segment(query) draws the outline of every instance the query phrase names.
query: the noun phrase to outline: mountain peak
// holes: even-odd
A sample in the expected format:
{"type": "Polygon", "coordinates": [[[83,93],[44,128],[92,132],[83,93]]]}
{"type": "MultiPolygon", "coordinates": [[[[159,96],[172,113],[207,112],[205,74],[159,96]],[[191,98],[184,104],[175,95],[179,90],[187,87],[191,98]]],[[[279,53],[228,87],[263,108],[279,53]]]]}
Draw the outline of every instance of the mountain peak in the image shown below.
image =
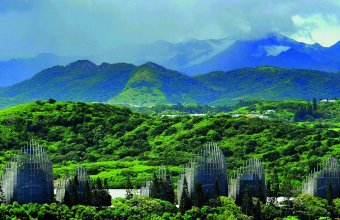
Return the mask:
{"type": "Polygon", "coordinates": [[[84,70],[92,70],[97,67],[96,64],[95,64],[88,60],[78,60],[76,61],[71,63],[66,66],[67,67],[74,68],[78,68],[84,70]]]}
{"type": "Polygon", "coordinates": [[[273,41],[277,42],[286,43],[295,43],[296,41],[286,36],[279,33],[271,32],[273,33],[268,33],[265,37],[264,39],[273,41]]]}
{"type": "Polygon", "coordinates": [[[166,68],[158,64],[152,62],[148,62],[144,64],[139,67],[146,67],[156,70],[162,70],[160,71],[166,70],[166,68]]]}

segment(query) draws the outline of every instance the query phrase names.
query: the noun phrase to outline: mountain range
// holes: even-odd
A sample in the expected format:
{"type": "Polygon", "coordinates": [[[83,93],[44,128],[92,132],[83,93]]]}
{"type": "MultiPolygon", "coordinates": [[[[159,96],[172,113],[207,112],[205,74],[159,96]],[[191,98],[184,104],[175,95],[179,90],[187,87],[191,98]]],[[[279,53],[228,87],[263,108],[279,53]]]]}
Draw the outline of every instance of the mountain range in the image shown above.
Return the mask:
{"type": "Polygon", "coordinates": [[[201,63],[180,70],[190,75],[194,75],[199,73],[203,74],[208,72],[221,70],[224,71],[247,67],[254,67],[266,65],[284,68],[297,68],[319,70],[324,71],[335,72],[340,70],[340,41],[332,46],[330,47],[323,47],[319,44],[309,44],[301,43],[279,34],[269,34],[263,39],[248,41],[236,41],[229,47],[223,51],[209,59],[201,63]]]}
{"type": "Polygon", "coordinates": [[[127,63],[132,63],[136,65],[140,65],[149,61],[157,63],[172,69],[182,69],[202,62],[214,56],[226,48],[233,42],[226,39],[222,39],[218,40],[192,40],[181,43],[172,43],[164,41],[157,41],[152,43],[140,45],[126,45],[115,48],[99,54],[85,55],[79,57],[73,56],[68,57],[60,56],[50,53],[43,53],[35,57],[22,59],[22,58],[5,61],[0,61],[0,87],[6,87],[30,78],[39,72],[47,68],[57,65],[65,65],[75,60],[84,59],[90,60],[98,64],[103,62],[116,63],[124,62],[127,63]]]}
{"type": "Polygon", "coordinates": [[[292,68],[322,70],[320,71],[336,72],[340,70],[340,42],[330,47],[323,47],[318,44],[307,44],[299,42],[279,34],[269,34],[262,38],[254,40],[233,41],[226,38],[214,40],[194,40],[178,43],[172,43],[164,41],[159,41],[142,45],[127,45],[118,47],[99,54],[94,54],[89,56],[73,57],[68,57],[58,56],[54,54],[41,54],[36,57],[23,59],[16,59],[0,62],[0,87],[3,87],[15,84],[31,77],[38,72],[55,65],[64,65],[75,60],[84,59],[90,60],[97,64],[104,62],[113,63],[123,62],[138,65],[148,62],[153,62],[188,75],[206,74],[212,71],[226,71],[241,68],[263,66],[273,66],[290,69],[292,68]]]}
{"type": "Polygon", "coordinates": [[[56,66],[43,70],[30,79],[9,87],[0,89],[0,107],[4,108],[12,105],[36,100],[53,98],[59,100],[65,100],[95,102],[102,102],[141,105],[169,104],[173,103],[196,104],[228,104],[239,98],[256,98],[270,100],[293,99],[332,98],[340,96],[340,74],[311,70],[278,68],[265,66],[253,68],[244,68],[225,72],[221,71],[191,77],[174,70],[170,70],[157,64],[150,62],[137,66],[131,64],[121,63],[114,64],[104,63],[98,65],[86,60],[80,60],[64,66],[56,66]]]}

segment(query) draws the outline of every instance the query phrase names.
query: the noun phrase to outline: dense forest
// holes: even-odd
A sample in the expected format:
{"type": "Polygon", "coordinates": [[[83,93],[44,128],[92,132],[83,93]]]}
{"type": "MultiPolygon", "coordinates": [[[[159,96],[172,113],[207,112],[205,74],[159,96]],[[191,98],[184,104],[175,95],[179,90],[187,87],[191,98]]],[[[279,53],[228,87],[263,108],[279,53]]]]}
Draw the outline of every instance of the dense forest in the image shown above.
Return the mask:
{"type": "Polygon", "coordinates": [[[134,197],[130,199],[119,198],[112,200],[112,208],[103,208],[99,209],[94,206],[86,206],[82,205],[70,206],[56,203],[48,204],[35,204],[31,203],[21,205],[16,202],[10,205],[0,206],[0,215],[1,219],[24,219],[57,220],[80,219],[86,220],[117,219],[169,219],[176,220],[184,219],[188,220],[199,219],[223,219],[234,220],[238,219],[245,220],[259,219],[263,220],[282,219],[286,220],[311,219],[330,219],[331,215],[336,216],[340,217],[340,199],[333,200],[334,206],[332,215],[326,200],[317,198],[309,195],[299,195],[292,203],[290,207],[282,208],[268,204],[258,203],[251,204],[251,213],[247,215],[245,210],[235,204],[234,200],[223,196],[219,197],[219,201],[212,200],[207,204],[201,207],[193,207],[181,214],[175,205],[167,201],[145,197],[134,197]]]}
{"type": "Polygon", "coordinates": [[[301,185],[301,181],[319,162],[332,155],[339,159],[340,140],[339,129],[336,124],[318,123],[292,123],[275,120],[266,120],[242,117],[235,118],[228,114],[221,113],[202,117],[196,117],[186,116],[173,118],[152,116],[141,113],[135,113],[127,108],[95,103],[58,102],[52,99],[48,101],[39,101],[17,106],[0,111],[0,158],[2,167],[28,140],[35,139],[46,148],[52,160],[55,178],[60,178],[64,173],[73,169],[79,163],[83,165],[94,178],[99,177],[108,180],[109,188],[124,188],[127,176],[130,176],[135,187],[140,187],[144,180],[152,175],[159,165],[166,165],[175,178],[181,171],[180,166],[189,161],[207,142],[214,141],[219,145],[227,159],[228,173],[230,174],[243,164],[246,159],[253,157],[261,159],[266,171],[268,180],[274,171],[278,173],[280,182],[283,183],[284,177],[289,174],[294,180],[293,184],[298,192],[301,185]]]}
{"type": "Polygon", "coordinates": [[[336,217],[340,215],[340,199],[327,198],[323,199],[308,195],[301,195],[301,182],[306,175],[327,157],[332,156],[339,160],[340,151],[340,129],[338,119],[339,101],[326,103],[301,101],[287,101],[277,102],[259,101],[241,102],[234,108],[203,106],[185,106],[179,105],[154,107],[143,113],[145,109],[137,109],[98,103],[63,102],[52,99],[45,101],[37,101],[5,109],[0,111],[0,158],[2,167],[30,140],[35,140],[45,147],[52,160],[54,178],[58,180],[81,164],[86,169],[97,186],[101,186],[100,179],[104,180],[105,189],[102,196],[98,194],[100,187],[92,192],[94,198],[84,201],[74,202],[72,193],[64,204],[57,203],[47,204],[19,204],[15,202],[8,205],[0,206],[0,216],[4,219],[188,219],[313,219],[336,217]],[[265,203],[254,195],[247,194],[238,202],[222,196],[199,203],[195,199],[184,206],[176,207],[175,203],[155,198],[139,197],[132,196],[133,188],[139,188],[147,178],[152,179],[160,165],[166,165],[169,172],[174,177],[173,181],[176,189],[177,177],[182,171],[181,166],[192,159],[208,141],[217,143],[227,159],[228,176],[232,174],[249,158],[259,158],[264,166],[268,185],[266,191],[276,196],[295,196],[294,200],[284,200],[280,206],[275,205],[274,199],[265,203]],[[128,188],[126,198],[115,198],[110,207],[107,195],[107,188],[128,188]],[[303,120],[294,119],[302,108],[307,112],[311,105],[310,115],[303,120]],[[270,109],[269,119],[247,117],[248,113],[263,114],[270,109]],[[169,117],[163,115],[167,110],[179,116],[169,117]],[[193,116],[187,113],[205,113],[200,116],[193,116]]]}

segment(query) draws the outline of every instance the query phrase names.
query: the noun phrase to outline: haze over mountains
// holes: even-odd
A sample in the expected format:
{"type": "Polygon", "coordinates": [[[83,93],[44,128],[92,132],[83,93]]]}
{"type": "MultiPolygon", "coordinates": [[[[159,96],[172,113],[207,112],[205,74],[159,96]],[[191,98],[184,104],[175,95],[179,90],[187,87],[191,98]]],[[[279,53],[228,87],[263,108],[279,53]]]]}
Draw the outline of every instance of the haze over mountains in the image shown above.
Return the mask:
{"type": "Polygon", "coordinates": [[[9,86],[27,79],[31,78],[35,74],[44,69],[50,67],[57,65],[64,65],[73,61],[76,58],[70,57],[61,57],[54,54],[48,53],[42,53],[35,57],[29,58],[23,58],[13,59],[6,61],[0,61],[0,87],[9,86]]]}
{"type": "Polygon", "coordinates": [[[17,104],[40,99],[50,99],[95,102],[103,102],[138,105],[149,105],[178,103],[191,104],[197,103],[202,104],[228,104],[239,98],[258,98],[270,100],[293,99],[332,98],[340,96],[340,74],[309,70],[295,69],[286,69],[271,67],[246,68],[225,72],[221,71],[193,77],[171,70],[157,64],[149,62],[139,66],[123,63],[111,64],[105,63],[98,65],[86,60],[80,60],[65,66],[57,66],[43,70],[30,79],[10,87],[0,89],[0,107],[2,108],[17,104]]]}
{"type": "Polygon", "coordinates": [[[340,42],[328,48],[317,44],[311,45],[299,42],[278,34],[270,34],[265,37],[257,40],[245,41],[231,41],[227,39],[211,40],[193,40],[181,43],[171,43],[164,41],[158,41],[150,44],[121,46],[103,53],[89,56],[75,57],[63,57],[52,54],[42,54],[30,59],[16,59],[0,62],[0,87],[9,86],[31,77],[38,72],[55,65],[64,65],[78,59],[87,59],[99,64],[103,62],[115,63],[120,62],[131,63],[135,65],[140,65],[147,62],[153,62],[171,69],[190,75],[204,74],[213,71],[224,71],[248,67],[254,67],[267,65],[285,68],[292,68],[311,69],[325,71],[336,72],[340,70],[340,42]]]}
{"type": "Polygon", "coordinates": [[[90,59],[100,63],[104,60],[105,61],[111,63],[123,62],[132,63],[136,65],[140,65],[149,62],[154,62],[171,69],[179,70],[198,64],[207,60],[229,47],[234,41],[226,39],[220,39],[216,40],[194,40],[178,43],[172,43],[165,41],[157,41],[149,44],[141,45],[133,45],[121,46],[102,54],[100,54],[90,59]]]}
{"type": "Polygon", "coordinates": [[[116,63],[120,62],[129,63],[140,65],[149,61],[157,63],[173,69],[181,69],[200,63],[217,54],[229,46],[234,41],[229,41],[226,39],[222,39],[218,40],[193,40],[182,43],[175,44],[164,41],[159,41],[144,45],[133,45],[121,46],[100,54],[86,55],[78,57],[73,56],[65,57],[49,53],[40,54],[36,57],[21,59],[14,59],[6,61],[0,61],[0,87],[9,86],[30,78],[35,74],[44,69],[57,65],[64,65],[80,59],[86,59],[98,64],[103,62],[116,63]]]}
{"type": "Polygon", "coordinates": [[[182,71],[192,75],[200,73],[204,74],[205,73],[218,70],[229,70],[246,67],[253,67],[267,65],[285,68],[295,68],[310,69],[335,72],[340,70],[340,41],[331,47],[323,47],[319,44],[313,44],[311,45],[298,42],[279,34],[270,34],[265,38],[252,41],[237,41],[225,50],[204,62],[190,67],[182,69],[182,71]]]}

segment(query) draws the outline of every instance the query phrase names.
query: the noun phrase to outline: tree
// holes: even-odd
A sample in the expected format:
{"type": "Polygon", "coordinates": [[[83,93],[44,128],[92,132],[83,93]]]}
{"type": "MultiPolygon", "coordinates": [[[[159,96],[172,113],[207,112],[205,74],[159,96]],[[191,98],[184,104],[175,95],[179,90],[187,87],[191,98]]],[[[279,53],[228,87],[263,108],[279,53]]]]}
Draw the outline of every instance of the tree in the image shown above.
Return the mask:
{"type": "Polygon", "coordinates": [[[66,189],[64,197],[64,204],[68,206],[72,206],[73,204],[72,205],[72,200],[70,195],[68,191],[66,189]]]}
{"type": "Polygon", "coordinates": [[[104,188],[105,190],[109,190],[109,187],[108,182],[106,177],[104,180],[104,188]]]}
{"type": "Polygon", "coordinates": [[[327,201],[326,199],[322,199],[308,194],[302,194],[304,195],[299,195],[295,197],[293,201],[294,215],[297,215],[299,219],[318,219],[321,217],[328,217],[331,215],[330,214],[327,210],[328,206],[327,201]]]}
{"type": "Polygon", "coordinates": [[[220,197],[219,199],[220,193],[219,184],[217,179],[216,178],[214,185],[214,192],[216,199],[217,205],[220,205],[220,197]]]}
{"type": "Polygon", "coordinates": [[[214,183],[214,192],[216,197],[219,197],[220,196],[220,192],[218,180],[216,179],[214,183]]]}
{"type": "Polygon", "coordinates": [[[274,197],[278,197],[279,195],[280,190],[279,181],[278,175],[276,170],[274,170],[272,178],[272,187],[271,189],[273,198],[274,197]]]}
{"type": "Polygon", "coordinates": [[[271,185],[271,181],[269,180],[268,179],[266,186],[266,195],[269,197],[273,196],[272,195],[271,185]]]}
{"type": "Polygon", "coordinates": [[[110,194],[109,194],[107,190],[101,189],[103,190],[97,190],[96,194],[96,198],[97,204],[96,206],[99,208],[102,208],[103,206],[107,206],[106,207],[111,205],[111,202],[112,198],[110,194]]]}
{"type": "Polygon", "coordinates": [[[72,205],[75,205],[79,203],[78,192],[79,184],[78,177],[79,176],[75,175],[73,180],[72,182],[71,193],[71,197],[72,205]]]}
{"type": "Polygon", "coordinates": [[[182,214],[184,213],[191,208],[191,200],[189,194],[187,181],[186,176],[184,176],[182,192],[181,196],[180,201],[179,209],[182,214]]]}
{"type": "Polygon", "coordinates": [[[328,205],[332,205],[333,201],[333,188],[331,183],[329,183],[327,191],[327,199],[328,205]]]}
{"type": "MultiPolygon", "coordinates": [[[[100,178],[98,177],[95,181],[95,185],[92,181],[92,188],[91,195],[92,205],[93,205],[100,209],[104,206],[110,206],[111,204],[112,197],[110,195],[108,190],[108,186],[106,186],[104,189],[102,182],[100,178]]],[[[107,184],[107,183],[105,184],[105,179],[104,181],[104,185],[108,185],[107,184]]]]}
{"type": "Polygon", "coordinates": [[[242,198],[242,201],[241,208],[243,212],[244,213],[250,216],[251,215],[253,214],[253,206],[252,191],[252,187],[248,185],[245,190],[245,192],[242,198]]]}
{"type": "Polygon", "coordinates": [[[290,175],[288,173],[285,177],[282,187],[281,191],[282,191],[283,196],[287,198],[290,198],[294,196],[294,188],[292,183],[291,180],[292,179],[290,175]]]}
{"type": "Polygon", "coordinates": [[[272,185],[270,180],[269,179],[266,185],[266,196],[267,198],[265,199],[268,199],[269,204],[274,205],[275,201],[275,198],[273,196],[272,189],[272,185]]]}
{"type": "Polygon", "coordinates": [[[154,198],[160,198],[161,195],[159,194],[161,194],[160,189],[161,191],[160,186],[159,180],[155,172],[153,173],[152,190],[151,197],[154,198]]]}
{"type": "Polygon", "coordinates": [[[336,199],[334,199],[333,202],[334,207],[334,211],[333,215],[334,213],[334,219],[335,217],[340,218],[340,198],[336,199]]]}
{"type": "Polygon", "coordinates": [[[282,216],[281,209],[278,207],[272,204],[262,204],[261,207],[261,218],[264,220],[270,220],[275,219],[282,216]]]}
{"type": "Polygon", "coordinates": [[[301,121],[305,120],[306,116],[306,108],[304,106],[300,106],[298,110],[294,113],[294,121],[301,121]]]}
{"type": "Polygon", "coordinates": [[[258,185],[257,192],[257,199],[258,197],[260,201],[265,203],[266,201],[266,197],[264,191],[263,193],[262,184],[263,184],[261,180],[260,180],[258,185]]]}
{"type": "Polygon", "coordinates": [[[313,108],[312,104],[309,103],[311,102],[308,102],[307,107],[307,114],[310,116],[314,115],[313,114],[313,108]]]}
{"type": "Polygon", "coordinates": [[[47,101],[51,104],[52,104],[56,102],[56,100],[52,98],[51,98],[47,101]]]}
{"type": "Polygon", "coordinates": [[[262,219],[261,212],[261,203],[260,199],[257,198],[255,202],[255,204],[253,210],[253,215],[255,220],[260,220],[262,219]]]}
{"type": "Polygon", "coordinates": [[[327,191],[327,200],[329,208],[330,213],[332,218],[336,217],[334,215],[334,208],[333,197],[334,199],[333,194],[333,188],[331,183],[329,183],[327,191]]]}
{"type": "Polygon", "coordinates": [[[98,177],[96,180],[96,186],[98,187],[95,187],[99,190],[102,190],[103,188],[102,182],[100,178],[98,177]]]}
{"type": "Polygon", "coordinates": [[[317,109],[317,103],[316,98],[313,98],[313,111],[315,112],[317,109]]]}
{"type": "Polygon", "coordinates": [[[293,204],[290,198],[292,198],[294,193],[293,192],[293,186],[291,182],[291,179],[288,173],[285,177],[281,190],[283,195],[285,199],[285,204],[286,204],[283,209],[284,214],[287,216],[291,214],[293,214],[293,204]]]}
{"type": "Polygon", "coordinates": [[[6,199],[3,191],[1,185],[0,186],[0,205],[3,204],[7,203],[6,202],[6,199]]]}
{"type": "Polygon", "coordinates": [[[91,187],[92,191],[96,190],[96,185],[94,181],[91,181],[91,187]]]}
{"type": "Polygon", "coordinates": [[[200,182],[196,182],[195,184],[193,198],[193,205],[200,208],[204,205],[205,200],[202,184],[200,182]]]}
{"type": "Polygon", "coordinates": [[[89,181],[86,181],[85,183],[84,190],[84,194],[82,203],[85,205],[91,205],[92,203],[92,193],[90,188],[90,184],[89,181]]]}
{"type": "Polygon", "coordinates": [[[166,186],[164,186],[166,193],[165,200],[170,202],[173,203],[174,203],[175,199],[174,189],[171,175],[170,174],[166,176],[166,181],[164,185],[166,186]]]}
{"type": "Polygon", "coordinates": [[[98,208],[100,209],[104,206],[110,206],[111,204],[112,197],[111,196],[109,193],[109,191],[104,189],[97,189],[93,191],[92,204],[98,208]]]}
{"type": "Polygon", "coordinates": [[[126,189],[127,187],[126,192],[125,198],[127,199],[129,199],[133,198],[133,194],[132,191],[133,187],[130,177],[130,175],[128,175],[127,178],[126,189]]]}

